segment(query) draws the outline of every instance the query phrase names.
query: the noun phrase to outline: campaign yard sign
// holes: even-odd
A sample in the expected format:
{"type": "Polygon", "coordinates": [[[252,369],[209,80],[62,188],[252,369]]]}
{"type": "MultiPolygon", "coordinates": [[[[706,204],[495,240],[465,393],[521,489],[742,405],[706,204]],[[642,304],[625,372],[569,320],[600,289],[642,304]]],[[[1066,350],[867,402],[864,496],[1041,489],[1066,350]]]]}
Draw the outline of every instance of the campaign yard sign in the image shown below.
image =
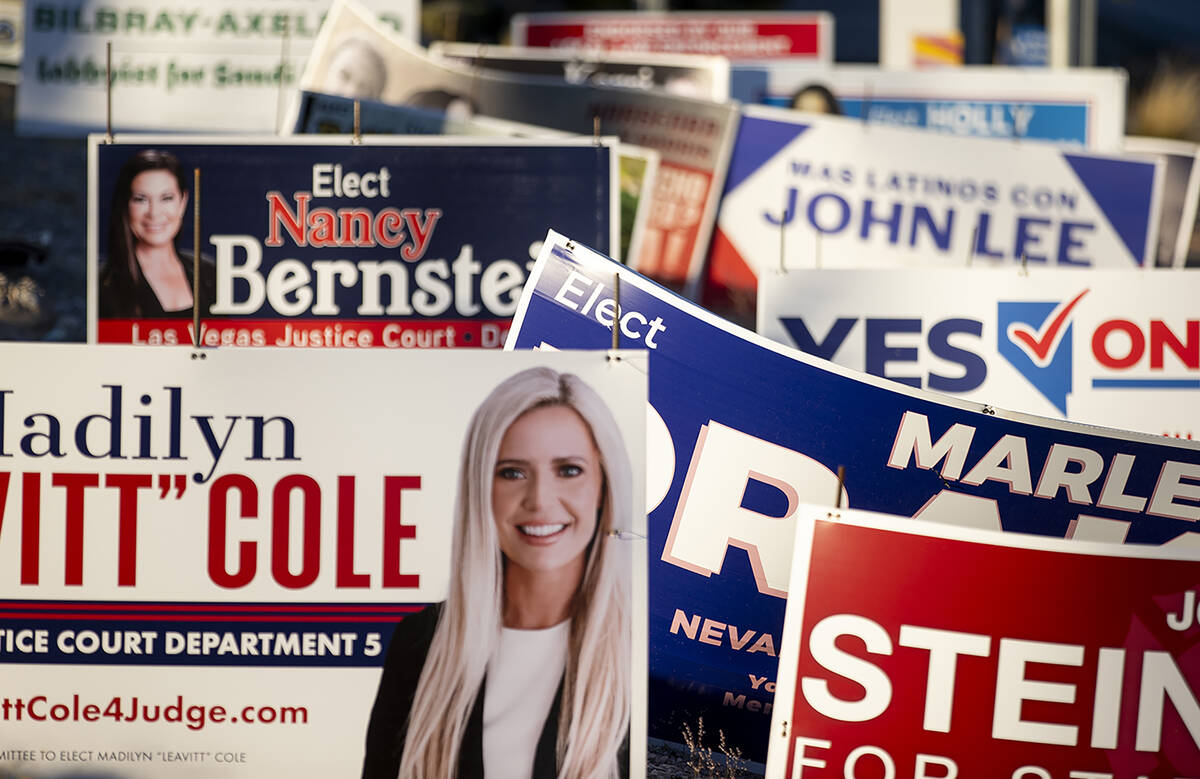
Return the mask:
{"type": "Polygon", "coordinates": [[[556,79],[525,77],[455,63],[430,56],[381,25],[368,10],[350,0],[336,0],[303,75],[301,87],[311,91],[329,91],[325,85],[337,80],[336,57],[352,41],[367,41],[386,63],[387,75],[374,101],[442,109],[457,117],[480,114],[577,133],[594,134],[598,119],[601,132],[618,136],[621,141],[660,152],[659,172],[650,195],[651,208],[638,253],[628,258],[631,265],[666,284],[698,286],[733,140],[737,111],[731,104],[626,88],[563,83],[556,79]]]}
{"type": "MultiPolygon", "coordinates": [[[[645,411],[646,361],[643,355],[474,353],[269,349],[167,350],[125,346],[6,344],[0,351],[5,370],[0,394],[0,774],[34,779],[78,775],[163,779],[171,777],[359,777],[369,717],[395,625],[446,597],[451,580],[462,574],[451,544],[466,432],[473,413],[494,388],[526,369],[544,367],[578,376],[608,406],[632,463],[630,527],[615,527],[610,559],[639,553],[625,538],[640,534],[645,411]]],[[[641,686],[634,683],[631,751],[633,766],[643,765],[641,686]]],[[[640,631],[639,578],[635,577],[632,630],[640,631]]],[[[634,649],[632,679],[644,678],[644,656],[634,649]]]]}
{"type": "Polygon", "coordinates": [[[1053,269],[908,269],[771,271],[760,277],[758,333],[819,358],[901,383],[1034,414],[1149,433],[1200,439],[1200,322],[1194,302],[1200,298],[1200,276],[1184,271],[1095,270],[1085,274],[1053,269]]]}
{"type": "MultiPolygon", "coordinates": [[[[280,111],[292,97],[311,47],[330,5],[329,0],[284,0],[198,4],[183,0],[160,0],[149,6],[126,0],[69,0],[54,2],[31,0],[25,3],[25,48],[20,89],[15,100],[19,133],[81,136],[106,129],[107,84],[111,84],[112,128],[122,132],[179,132],[272,133],[278,130],[280,111]],[[112,73],[107,72],[106,44],[112,43],[112,73]]],[[[366,0],[395,32],[414,42],[419,38],[420,24],[418,0],[366,0]]]]}
{"type": "Polygon", "coordinates": [[[836,97],[841,114],[870,123],[917,128],[954,135],[1041,141],[1108,151],[1120,150],[1124,134],[1127,76],[1121,69],[1083,68],[1059,69],[976,66],[906,70],[880,68],[872,65],[840,64],[819,68],[784,61],[737,66],[731,74],[731,96],[741,101],[791,108],[797,95],[814,86],[825,87],[836,97]]]}
{"type": "Polygon", "coordinates": [[[1164,181],[1156,260],[1158,266],[1184,267],[1197,264],[1188,260],[1200,259],[1200,223],[1197,219],[1198,204],[1200,200],[1200,145],[1192,143],[1159,138],[1141,137],[1125,137],[1123,146],[1124,150],[1135,154],[1155,155],[1164,161],[1164,181]]]}
{"type": "Polygon", "coordinates": [[[429,45],[430,54],[470,66],[519,74],[553,77],[575,84],[622,87],[643,90],[660,89],[673,94],[722,101],[729,99],[730,66],[726,58],[686,54],[666,54],[642,51],[608,51],[592,49],[505,46],[436,41],[429,45]]]}
{"type": "Polygon", "coordinates": [[[992,139],[954,138],[902,128],[871,126],[843,118],[792,112],[760,106],[746,106],[743,115],[719,211],[706,282],[715,299],[731,290],[752,295],[758,273],[778,267],[859,267],[1005,265],[1022,262],[1068,268],[1136,268],[1152,265],[1161,187],[1160,163],[1112,155],[1064,151],[1040,144],[1016,145],[992,139]]]}
{"type": "Polygon", "coordinates": [[[882,514],[808,507],[800,508],[767,772],[772,779],[885,776],[1043,778],[1188,777],[1200,775],[1200,661],[1196,587],[1200,580],[1200,554],[1033,537],[942,526],[882,514]]]}
{"type": "Polygon", "coordinates": [[[1030,416],[901,385],[821,361],[734,326],[562,235],[548,237],[523,295],[506,348],[610,348],[616,331],[620,346],[650,351],[650,420],[648,424],[649,724],[651,738],[681,744],[685,727],[694,735],[701,716],[715,750],[718,734],[761,769],[766,754],[797,507],[802,502],[832,504],[839,495],[848,507],[1010,532],[1143,544],[1200,545],[1200,442],[1129,433],[1030,416]]]}
{"type": "Polygon", "coordinates": [[[723,56],[731,60],[797,60],[809,63],[832,63],[834,56],[834,15],[826,12],[757,12],[740,10],[708,12],[611,12],[531,13],[514,15],[511,24],[511,37],[514,44],[520,46],[655,52],[723,56]]]}
{"type": "Polygon", "coordinates": [[[200,345],[339,347],[500,347],[522,287],[548,223],[564,219],[606,246],[617,247],[618,222],[614,139],[541,140],[462,138],[372,138],[358,145],[343,137],[229,139],[119,136],[113,144],[93,136],[89,149],[89,341],[102,343],[193,344],[192,301],[201,306],[200,345]],[[194,168],[201,170],[199,292],[186,307],[171,311],[147,282],[137,253],[145,246],[174,247],[178,263],[193,286],[195,195],[184,192],[158,212],[137,206],[128,175],[150,164],[158,167],[136,176],[158,178],[166,195],[179,191],[174,176],[161,167],[168,156],[184,174],[184,188],[192,189],[194,168]]]}

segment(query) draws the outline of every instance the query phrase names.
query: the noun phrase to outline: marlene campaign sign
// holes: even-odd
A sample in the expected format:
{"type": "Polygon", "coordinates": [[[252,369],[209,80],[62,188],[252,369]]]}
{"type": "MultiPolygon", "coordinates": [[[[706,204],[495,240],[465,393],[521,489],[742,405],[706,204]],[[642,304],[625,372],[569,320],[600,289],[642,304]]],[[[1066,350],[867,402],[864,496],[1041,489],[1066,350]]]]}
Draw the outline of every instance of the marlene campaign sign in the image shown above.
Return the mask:
{"type": "Polygon", "coordinates": [[[736,66],[731,77],[731,96],[745,102],[791,107],[797,94],[818,85],[835,94],[842,114],[872,123],[918,128],[956,135],[1049,141],[1111,151],[1120,150],[1124,133],[1127,75],[1120,69],[1058,69],[979,66],[909,70],[891,70],[869,65],[840,64],[819,68],[786,61],[736,66]]]}
{"type": "Polygon", "coordinates": [[[680,743],[686,725],[694,735],[700,717],[715,745],[717,732],[753,761],[764,761],[798,502],[832,503],[839,492],[838,466],[845,468],[845,501],[852,507],[989,528],[1079,539],[1197,545],[1200,516],[1200,444],[1036,418],[930,393],[843,369],[737,328],[590,250],[556,235],[547,239],[522,298],[506,347],[607,348],[615,321],[621,345],[651,351],[650,422],[648,430],[650,737],[680,743]],[[617,303],[614,277],[621,279],[617,303]]]}
{"type": "Polygon", "coordinates": [[[437,108],[458,117],[477,113],[579,133],[592,134],[598,118],[603,132],[618,135],[621,141],[659,151],[661,160],[651,200],[652,207],[639,253],[628,259],[639,270],[668,283],[698,282],[727,165],[737,113],[732,105],[630,89],[557,83],[543,78],[520,77],[436,60],[379,25],[365,8],[346,0],[336,0],[301,81],[305,89],[320,91],[334,74],[331,68],[337,52],[351,40],[367,41],[388,64],[383,90],[374,98],[385,102],[437,108]]]}
{"type": "Polygon", "coordinates": [[[192,344],[192,288],[199,290],[204,345],[343,347],[499,347],[546,225],[565,219],[599,242],[616,247],[618,225],[613,140],[379,139],[354,146],[345,138],[223,140],[125,136],[110,144],[91,138],[89,245],[90,336],[92,342],[192,344]],[[193,281],[192,170],[201,169],[201,251],[198,287],[193,281]],[[175,276],[175,287],[153,277],[156,270],[175,276]]]}
{"type": "Polygon", "coordinates": [[[783,58],[828,63],[833,61],[833,14],[821,12],[757,12],[740,10],[721,12],[669,12],[532,13],[515,15],[510,23],[513,44],[520,46],[663,52],[723,56],[733,60],[771,60],[783,58]]]}
{"type": "Polygon", "coordinates": [[[773,719],[767,776],[776,779],[884,776],[1114,779],[1118,777],[1192,777],[1200,775],[1200,627],[1196,605],[1200,557],[1146,548],[1058,540],[933,525],[885,515],[804,507],[798,511],[796,544],[773,719]]]}
{"type": "MultiPolygon", "coordinates": [[[[479,481],[497,513],[522,521],[488,473],[512,487],[542,471],[544,459],[525,426],[516,434],[510,418],[533,399],[559,393],[559,373],[575,374],[570,398],[605,453],[613,532],[592,543],[604,548],[594,605],[608,617],[599,627],[618,641],[629,612],[631,533],[640,533],[646,388],[645,356],[592,354],[418,353],[222,349],[197,352],[129,347],[4,345],[1,362],[11,367],[0,384],[0,719],[0,774],[27,777],[97,774],[136,778],[289,776],[318,778],[360,776],[369,727],[389,744],[399,735],[383,726],[391,709],[371,702],[390,691],[396,661],[422,666],[410,625],[433,627],[427,605],[449,599],[501,551],[476,549],[471,572],[453,541],[458,522],[456,501],[476,501],[479,481]],[[463,443],[470,428],[483,443],[479,458],[463,443]],[[468,428],[476,408],[482,408],[482,425],[468,428]]],[[[561,547],[563,531],[528,535],[515,524],[522,538],[486,536],[510,559],[505,575],[561,547]]],[[[595,463],[564,434],[552,443],[581,480],[595,463]]],[[[634,684],[632,760],[642,765],[641,686],[634,684]]],[[[472,631],[475,663],[489,659],[487,629],[472,631]]],[[[611,678],[644,678],[644,655],[633,651],[633,676],[611,678]]],[[[471,616],[499,632],[499,614],[471,616]]],[[[597,662],[623,662],[597,646],[597,662]]],[[[540,527],[553,528],[558,515],[546,510],[540,527]]],[[[473,593],[494,593],[491,581],[473,593]]],[[[449,704],[439,689],[437,707],[449,704]]]]}
{"type": "Polygon", "coordinates": [[[729,61],[723,57],[661,53],[502,46],[434,41],[429,48],[430,55],[451,59],[461,64],[518,74],[550,76],[565,80],[569,83],[622,87],[646,90],[660,89],[673,94],[719,101],[729,99],[729,61]]]}
{"type": "Polygon", "coordinates": [[[1086,273],[1037,268],[1023,274],[1014,269],[950,269],[796,270],[785,273],[769,272],[760,277],[758,333],[852,369],[907,384],[1033,414],[1150,433],[1200,439],[1200,321],[1195,304],[1200,298],[1200,275],[1185,271],[1093,271],[1086,273]]]}
{"type": "Polygon", "coordinates": [[[777,267],[886,267],[900,265],[964,265],[970,262],[1005,264],[1021,261],[1067,267],[1131,269],[1151,264],[1157,231],[1161,163],[1085,152],[1069,152],[1035,144],[1016,146],[993,139],[953,138],[909,129],[871,126],[841,118],[748,105],[744,110],[718,216],[707,279],[711,291],[753,291],[757,274],[777,267]]]}
{"type": "MultiPolygon", "coordinates": [[[[31,134],[82,135],[106,127],[106,82],[112,82],[112,126],[119,131],[276,132],[280,108],[293,92],[330,0],[287,0],[198,4],[184,0],[157,0],[152,4],[105,0],[27,1],[26,6],[25,51],[16,108],[18,131],[31,134]],[[112,42],[112,73],[106,78],[106,44],[112,42]]],[[[419,31],[419,1],[366,0],[397,34],[416,41],[419,31]]]]}

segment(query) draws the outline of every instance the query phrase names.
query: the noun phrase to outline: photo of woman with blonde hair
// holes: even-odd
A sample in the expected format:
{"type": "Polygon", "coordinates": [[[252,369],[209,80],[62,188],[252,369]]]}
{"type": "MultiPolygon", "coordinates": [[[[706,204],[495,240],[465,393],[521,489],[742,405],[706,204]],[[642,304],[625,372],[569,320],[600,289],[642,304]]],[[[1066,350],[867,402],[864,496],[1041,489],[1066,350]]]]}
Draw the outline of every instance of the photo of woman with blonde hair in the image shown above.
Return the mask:
{"type": "Polygon", "coordinates": [[[522,371],[497,386],[474,413],[463,446],[451,549],[452,570],[447,600],[401,621],[392,637],[367,731],[364,778],[444,779],[450,777],[601,779],[627,776],[630,709],[630,556],[613,532],[631,529],[632,479],[628,455],[613,415],[599,395],[578,377],[542,367],[522,371]]]}

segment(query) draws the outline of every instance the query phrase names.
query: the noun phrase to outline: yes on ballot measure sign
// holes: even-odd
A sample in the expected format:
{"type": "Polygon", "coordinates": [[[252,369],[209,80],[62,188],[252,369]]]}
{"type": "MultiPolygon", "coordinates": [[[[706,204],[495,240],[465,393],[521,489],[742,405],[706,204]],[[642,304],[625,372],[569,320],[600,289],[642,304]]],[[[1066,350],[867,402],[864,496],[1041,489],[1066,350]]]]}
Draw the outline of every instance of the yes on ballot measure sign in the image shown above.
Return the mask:
{"type": "Polygon", "coordinates": [[[901,383],[1034,414],[1111,427],[1185,438],[1200,438],[1200,322],[1194,302],[1200,298],[1200,275],[1189,271],[1094,270],[1087,273],[1046,268],[1017,269],[897,268],[768,271],[759,278],[758,333],[817,357],[901,383]]]}

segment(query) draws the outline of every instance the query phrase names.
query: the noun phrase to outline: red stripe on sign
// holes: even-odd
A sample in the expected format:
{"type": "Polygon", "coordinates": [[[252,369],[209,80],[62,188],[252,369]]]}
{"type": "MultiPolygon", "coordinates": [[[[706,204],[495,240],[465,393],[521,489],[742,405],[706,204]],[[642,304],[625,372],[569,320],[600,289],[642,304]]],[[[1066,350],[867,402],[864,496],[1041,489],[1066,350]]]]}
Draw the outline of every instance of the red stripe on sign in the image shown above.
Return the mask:
{"type": "Polygon", "coordinates": [[[580,24],[548,25],[542,25],[532,24],[527,29],[525,45],[539,47],[549,47],[567,41],[578,40],[584,38],[584,26],[580,24]]]}
{"type": "Polygon", "coordinates": [[[807,55],[814,56],[820,54],[820,23],[813,22],[800,24],[792,23],[775,24],[767,23],[757,25],[758,37],[784,37],[790,41],[789,55],[807,55]]]}
{"type": "Polygon", "coordinates": [[[155,603],[120,603],[5,601],[0,601],[1,608],[25,611],[60,611],[65,610],[86,611],[193,612],[268,613],[272,612],[291,613],[364,613],[375,612],[387,614],[411,613],[423,609],[425,605],[352,605],[324,604],[320,605],[300,604],[235,604],[155,603]]]}
{"type": "MultiPolygon", "coordinates": [[[[291,622],[336,623],[388,622],[394,621],[398,615],[389,614],[345,616],[323,615],[223,615],[178,614],[116,613],[110,614],[63,612],[61,613],[38,615],[36,619],[54,621],[77,620],[81,621],[180,622],[291,622]]],[[[11,619],[31,619],[33,615],[23,612],[10,612],[0,611],[0,618],[11,619]]]]}
{"type": "MultiPolygon", "coordinates": [[[[253,347],[269,346],[309,348],[501,348],[512,322],[507,319],[469,320],[425,320],[421,321],[341,319],[335,321],[309,318],[305,319],[252,319],[206,320],[201,323],[201,346],[210,347],[246,346],[253,347]]],[[[175,319],[105,319],[97,322],[97,339],[99,343],[139,344],[189,347],[193,345],[193,328],[190,321],[175,319]]]]}

